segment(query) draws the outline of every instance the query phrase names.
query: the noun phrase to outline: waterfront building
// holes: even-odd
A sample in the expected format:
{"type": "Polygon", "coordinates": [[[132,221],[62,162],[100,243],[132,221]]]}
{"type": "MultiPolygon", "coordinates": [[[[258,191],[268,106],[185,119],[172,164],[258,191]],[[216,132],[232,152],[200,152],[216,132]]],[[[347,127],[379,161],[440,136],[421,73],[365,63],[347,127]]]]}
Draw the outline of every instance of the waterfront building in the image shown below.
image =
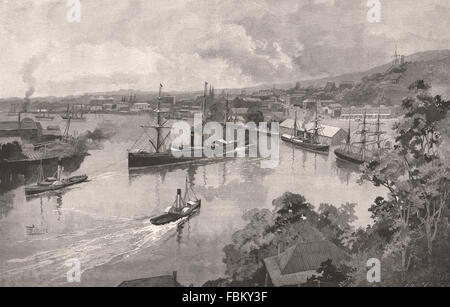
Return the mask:
{"type": "MultiPolygon", "coordinates": [[[[318,142],[326,144],[332,146],[337,146],[341,144],[345,140],[347,133],[344,129],[337,127],[321,124],[320,125],[321,128],[318,133],[319,135],[318,142]]],[[[314,127],[314,122],[310,122],[305,124],[302,120],[297,120],[297,136],[301,137],[310,132],[314,127]]],[[[294,129],[294,119],[287,119],[280,124],[280,134],[291,134],[294,129]]]]}
{"type": "Polygon", "coordinates": [[[150,109],[150,104],[148,103],[142,102],[140,103],[134,103],[130,109],[131,112],[142,112],[149,111],[150,109]]]}
{"type": "Polygon", "coordinates": [[[369,106],[363,107],[356,107],[352,106],[352,107],[342,109],[340,118],[346,120],[350,119],[351,120],[361,120],[364,118],[364,114],[366,114],[366,119],[377,119],[379,114],[380,119],[388,119],[395,118],[398,113],[398,108],[394,107],[384,107],[386,106],[374,107],[369,106]]]}
{"type": "Polygon", "coordinates": [[[322,107],[322,111],[323,113],[331,116],[336,118],[341,116],[342,109],[342,105],[337,103],[332,103],[322,107]]]}

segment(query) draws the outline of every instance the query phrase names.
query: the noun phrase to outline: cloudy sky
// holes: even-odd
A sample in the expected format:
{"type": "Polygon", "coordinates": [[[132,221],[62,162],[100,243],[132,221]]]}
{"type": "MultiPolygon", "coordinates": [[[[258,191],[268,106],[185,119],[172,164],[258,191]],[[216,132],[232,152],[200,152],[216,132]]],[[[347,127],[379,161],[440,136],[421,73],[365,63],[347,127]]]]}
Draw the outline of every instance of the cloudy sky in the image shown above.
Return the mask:
{"type": "Polygon", "coordinates": [[[200,90],[205,79],[217,87],[241,87],[264,83],[289,82],[363,70],[389,61],[397,41],[401,53],[409,54],[420,51],[450,48],[450,2],[446,0],[381,0],[382,10],[381,23],[375,24],[367,22],[367,0],[91,0],[81,0],[81,23],[67,22],[67,0],[0,0],[0,97],[23,96],[27,93],[37,95],[64,95],[88,92],[133,88],[143,90],[155,90],[161,81],[170,90],[200,90]],[[31,84],[36,90],[30,90],[31,84]]]}

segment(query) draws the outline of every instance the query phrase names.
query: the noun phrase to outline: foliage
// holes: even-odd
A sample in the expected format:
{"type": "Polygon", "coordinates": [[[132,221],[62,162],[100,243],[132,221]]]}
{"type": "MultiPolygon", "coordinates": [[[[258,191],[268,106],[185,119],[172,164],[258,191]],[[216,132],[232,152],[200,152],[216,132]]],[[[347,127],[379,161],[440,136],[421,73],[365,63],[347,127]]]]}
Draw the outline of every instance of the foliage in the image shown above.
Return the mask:
{"type": "Polygon", "coordinates": [[[364,166],[361,182],[370,181],[376,186],[384,186],[389,192],[389,199],[377,198],[370,210],[376,226],[380,231],[380,225],[384,225],[385,233],[379,233],[386,241],[384,248],[384,257],[397,257],[400,269],[405,279],[414,259],[417,263],[424,259],[430,262],[433,251],[433,244],[442,230],[443,218],[449,208],[449,165],[439,148],[442,141],[449,138],[448,130],[442,129],[442,122],[448,122],[447,114],[450,102],[442,100],[441,96],[431,97],[427,92],[430,86],[421,80],[414,83],[410,88],[415,90],[416,98],[405,98],[402,104],[404,114],[402,120],[393,126],[396,136],[394,148],[383,154],[379,161],[374,161],[364,166]],[[420,246],[425,243],[426,256],[422,255],[420,246]]]}
{"type": "Polygon", "coordinates": [[[16,159],[25,158],[24,154],[23,156],[21,145],[16,141],[15,141],[8,143],[4,144],[0,144],[0,160],[5,159],[9,159],[14,158],[16,159]]]}
{"type": "Polygon", "coordinates": [[[253,122],[257,124],[265,121],[263,113],[259,110],[253,108],[249,108],[247,114],[246,112],[245,118],[247,122],[253,122]]]}
{"type": "Polygon", "coordinates": [[[267,257],[276,255],[278,248],[284,249],[298,242],[304,242],[328,239],[341,246],[343,244],[338,236],[345,232],[349,232],[352,228],[349,224],[356,219],[354,215],[354,204],[347,204],[337,208],[327,204],[322,204],[317,213],[311,204],[301,195],[287,192],[272,202],[274,210],[260,209],[255,209],[245,213],[244,218],[249,223],[242,229],[233,234],[232,243],[224,247],[226,270],[226,275],[231,279],[230,284],[252,285],[264,283],[264,275],[259,275],[263,266],[262,260],[267,257]]]}
{"type": "Polygon", "coordinates": [[[348,285],[350,281],[351,276],[350,274],[354,269],[344,264],[336,266],[331,262],[333,261],[329,259],[321,264],[321,265],[317,270],[317,275],[315,274],[311,277],[306,280],[308,281],[301,286],[308,287],[340,287],[348,285]]]}

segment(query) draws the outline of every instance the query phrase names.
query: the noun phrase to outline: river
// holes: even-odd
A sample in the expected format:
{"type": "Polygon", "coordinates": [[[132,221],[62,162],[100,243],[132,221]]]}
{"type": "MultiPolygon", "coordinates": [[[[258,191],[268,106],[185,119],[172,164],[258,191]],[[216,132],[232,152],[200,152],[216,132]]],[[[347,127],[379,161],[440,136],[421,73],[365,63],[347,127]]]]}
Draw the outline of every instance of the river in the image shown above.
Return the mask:
{"type": "MultiPolygon", "coordinates": [[[[223,247],[231,242],[231,235],[244,226],[243,213],[254,208],[272,208],[271,201],[288,191],[304,195],[309,202],[316,206],[323,202],[338,206],[347,202],[356,203],[357,226],[364,226],[370,223],[370,214],[368,209],[375,198],[386,192],[369,184],[358,185],[358,172],[338,165],[332,151],[326,156],[303,151],[280,142],[280,165],[273,169],[261,169],[259,159],[249,158],[238,158],[213,164],[193,164],[176,167],[167,167],[129,172],[126,161],[127,151],[141,133],[139,126],[148,120],[145,116],[89,115],[86,123],[72,123],[70,131],[79,133],[96,128],[98,122],[107,121],[119,127],[119,133],[111,139],[104,142],[102,149],[92,150],[72,175],[85,174],[90,175],[90,181],[56,194],[26,199],[23,184],[0,195],[0,286],[115,286],[126,280],[169,274],[177,270],[179,283],[200,286],[208,280],[222,277],[225,271],[223,247]],[[161,212],[173,203],[177,188],[183,188],[186,176],[190,179],[197,196],[202,199],[202,207],[199,214],[180,227],[175,223],[163,226],[152,226],[148,218],[161,212]],[[68,267],[64,264],[71,259],[79,259],[82,272],[81,283],[67,284],[66,274],[68,267]],[[30,224],[48,229],[46,234],[33,236],[27,235],[25,230],[30,224]]],[[[57,119],[42,125],[64,124],[62,120],[57,119]]]]}

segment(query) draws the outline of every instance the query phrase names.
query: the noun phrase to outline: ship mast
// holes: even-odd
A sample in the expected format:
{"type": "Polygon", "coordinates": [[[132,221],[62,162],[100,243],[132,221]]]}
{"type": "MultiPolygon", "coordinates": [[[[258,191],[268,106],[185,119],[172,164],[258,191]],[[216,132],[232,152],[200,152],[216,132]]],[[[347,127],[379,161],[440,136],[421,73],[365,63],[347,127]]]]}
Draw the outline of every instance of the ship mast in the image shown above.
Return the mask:
{"type": "Polygon", "coordinates": [[[157,134],[156,145],[155,151],[156,149],[156,153],[159,153],[159,151],[161,144],[161,139],[160,135],[161,135],[160,131],[161,127],[161,118],[160,114],[161,110],[160,111],[161,105],[161,94],[163,85],[161,84],[160,83],[158,98],[157,108],[156,113],[157,111],[157,121],[156,130],[157,134]]]}
{"type": "Polygon", "coordinates": [[[381,121],[380,108],[379,108],[376,125],[376,129],[373,133],[372,136],[376,136],[376,141],[374,142],[376,145],[379,152],[381,149],[381,143],[383,140],[381,139],[381,135],[385,134],[386,132],[381,130],[381,125],[382,125],[381,121]]]}
{"type": "Polygon", "coordinates": [[[205,82],[204,93],[204,97],[202,105],[202,127],[203,127],[206,121],[205,114],[206,110],[207,96],[207,90],[208,82],[205,82]]]}
{"type": "Polygon", "coordinates": [[[366,111],[364,111],[363,121],[362,125],[363,125],[361,132],[360,130],[361,138],[361,142],[360,140],[361,146],[360,154],[362,155],[362,159],[364,160],[365,159],[365,155],[367,139],[367,134],[368,130],[366,128],[367,124],[366,117],[366,111]]]}
{"type": "Polygon", "coordinates": [[[315,120],[314,131],[313,136],[311,141],[312,141],[313,144],[319,142],[317,141],[318,137],[318,133],[319,127],[318,123],[318,119],[317,102],[316,105],[315,120]]]}
{"type": "Polygon", "coordinates": [[[351,146],[351,123],[349,118],[349,120],[348,133],[346,141],[346,148],[347,152],[350,152],[351,146]]]}
{"type": "Polygon", "coordinates": [[[227,92],[226,99],[226,106],[225,110],[224,125],[226,125],[227,121],[228,123],[229,111],[229,99],[228,94],[227,92]]]}
{"type": "Polygon", "coordinates": [[[157,121],[156,125],[144,126],[140,126],[143,128],[154,128],[156,131],[157,136],[156,137],[156,145],[150,138],[149,141],[155,150],[155,153],[159,153],[161,152],[161,148],[170,134],[169,132],[163,139],[161,136],[161,130],[164,128],[170,128],[165,126],[166,121],[162,122],[162,118],[160,113],[164,113],[161,110],[161,95],[163,86],[164,85],[160,84],[159,91],[158,99],[157,108],[155,111],[157,115],[157,121]]]}
{"type": "Polygon", "coordinates": [[[297,111],[295,111],[294,124],[294,128],[293,126],[294,132],[292,136],[292,139],[296,137],[297,137],[297,111]]]}
{"type": "Polygon", "coordinates": [[[204,140],[203,129],[205,125],[206,121],[206,113],[207,95],[207,90],[208,82],[205,82],[204,93],[204,97],[202,105],[202,142],[201,146],[203,147],[204,140]]]}

